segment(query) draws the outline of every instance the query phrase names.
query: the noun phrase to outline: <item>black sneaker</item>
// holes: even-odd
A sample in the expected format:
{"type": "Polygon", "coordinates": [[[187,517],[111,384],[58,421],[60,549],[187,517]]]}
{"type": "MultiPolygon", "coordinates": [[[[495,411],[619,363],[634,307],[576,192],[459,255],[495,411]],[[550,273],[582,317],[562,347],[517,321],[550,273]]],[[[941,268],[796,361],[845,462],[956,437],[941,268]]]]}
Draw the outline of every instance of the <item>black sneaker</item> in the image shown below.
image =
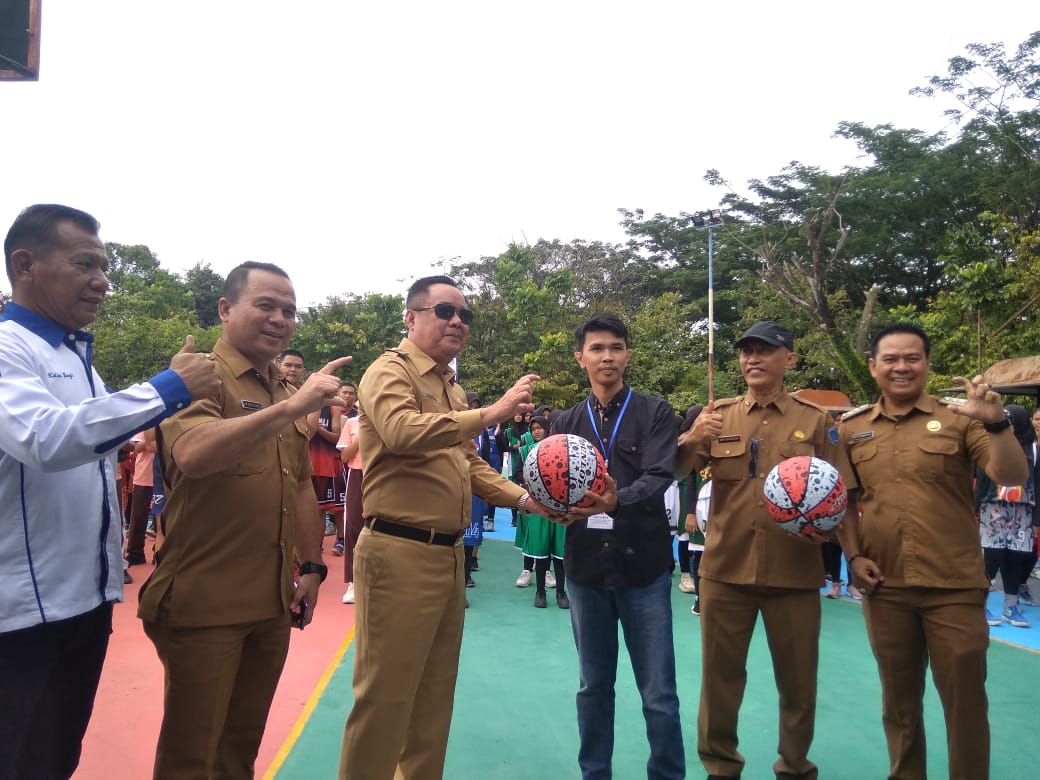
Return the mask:
{"type": "Polygon", "coordinates": [[[475,581],[470,577],[466,577],[465,583],[465,587],[470,588],[475,587],[476,585],[475,581]]]}
{"type": "Polygon", "coordinates": [[[471,572],[479,572],[480,570],[477,558],[474,558],[470,568],[471,572]]]}
{"type": "Polygon", "coordinates": [[[123,579],[124,584],[133,584],[133,579],[128,571],[124,569],[124,581],[123,579]]]}
{"type": "Polygon", "coordinates": [[[560,609],[569,609],[570,605],[569,600],[565,592],[557,591],[556,596],[556,600],[557,604],[560,609]]]}
{"type": "Polygon", "coordinates": [[[534,603],[534,607],[539,608],[547,608],[547,600],[545,592],[539,592],[535,594],[534,603]]]}
{"type": "Polygon", "coordinates": [[[701,608],[699,598],[697,598],[694,604],[691,608],[691,613],[695,616],[700,616],[701,612],[701,608]]]}

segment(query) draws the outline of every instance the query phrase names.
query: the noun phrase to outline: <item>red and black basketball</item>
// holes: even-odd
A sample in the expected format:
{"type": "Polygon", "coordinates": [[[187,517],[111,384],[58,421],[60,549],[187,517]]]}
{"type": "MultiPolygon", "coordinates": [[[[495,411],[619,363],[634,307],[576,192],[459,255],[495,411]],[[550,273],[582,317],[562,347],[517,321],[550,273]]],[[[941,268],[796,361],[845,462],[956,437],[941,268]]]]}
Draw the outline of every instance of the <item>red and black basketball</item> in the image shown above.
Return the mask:
{"type": "Polygon", "coordinates": [[[584,495],[590,491],[601,494],[606,490],[606,465],[601,454],[593,444],[583,437],[571,434],[557,434],[546,438],[540,442],[529,452],[524,464],[524,476],[527,488],[533,498],[549,508],[564,512],[570,508],[586,506],[591,502],[584,495]]]}
{"type": "Polygon", "coordinates": [[[835,467],[823,459],[809,456],[798,456],[781,461],[767,475],[764,486],[765,507],[780,527],[792,534],[807,536],[824,534],[833,530],[843,519],[848,504],[846,488],[840,475],[835,467]]]}

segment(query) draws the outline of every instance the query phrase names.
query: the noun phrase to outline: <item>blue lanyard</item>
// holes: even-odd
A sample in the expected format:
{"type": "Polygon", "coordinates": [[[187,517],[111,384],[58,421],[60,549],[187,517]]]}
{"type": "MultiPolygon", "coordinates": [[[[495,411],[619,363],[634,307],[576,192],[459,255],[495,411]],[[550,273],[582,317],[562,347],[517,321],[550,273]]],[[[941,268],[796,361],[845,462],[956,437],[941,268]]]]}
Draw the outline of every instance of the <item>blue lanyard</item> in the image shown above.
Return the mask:
{"type": "Polygon", "coordinates": [[[610,453],[612,452],[621,423],[626,411],[632,395],[631,389],[618,414],[613,430],[606,448],[604,449],[601,438],[599,434],[600,428],[592,409],[591,398],[587,399],[587,410],[590,421],[596,434],[595,442],[603,454],[606,462],[609,466],[610,453]]]}

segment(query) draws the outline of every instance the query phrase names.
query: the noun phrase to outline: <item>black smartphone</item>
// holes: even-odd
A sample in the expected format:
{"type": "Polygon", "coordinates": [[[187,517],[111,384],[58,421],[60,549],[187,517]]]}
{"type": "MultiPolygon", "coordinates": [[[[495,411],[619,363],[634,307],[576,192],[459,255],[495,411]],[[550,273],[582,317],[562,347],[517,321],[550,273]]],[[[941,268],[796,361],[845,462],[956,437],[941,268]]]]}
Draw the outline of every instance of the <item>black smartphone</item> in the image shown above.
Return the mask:
{"type": "Polygon", "coordinates": [[[310,618],[307,600],[302,598],[299,605],[299,612],[292,614],[291,625],[302,630],[310,623],[310,618]]]}

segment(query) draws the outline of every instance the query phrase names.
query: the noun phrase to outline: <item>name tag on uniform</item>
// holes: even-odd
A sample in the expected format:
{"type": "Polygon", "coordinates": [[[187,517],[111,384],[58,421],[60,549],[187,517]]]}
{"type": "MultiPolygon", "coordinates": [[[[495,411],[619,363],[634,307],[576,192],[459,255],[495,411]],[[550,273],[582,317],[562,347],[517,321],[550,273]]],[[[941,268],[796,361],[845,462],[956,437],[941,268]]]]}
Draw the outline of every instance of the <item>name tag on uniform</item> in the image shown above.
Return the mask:
{"type": "Polygon", "coordinates": [[[246,400],[242,400],[241,403],[242,408],[252,411],[256,411],[263,408],[261,403],[253,401],[246,400]]]}
{"type": "Polygon", "coordinates": [[[599,513],[588,517],[587,522],[587,529],[592,530],[602,530],[609,531],[613,530],[614,524],[613,518],[609,515],[605,513],[599,513]]]}

